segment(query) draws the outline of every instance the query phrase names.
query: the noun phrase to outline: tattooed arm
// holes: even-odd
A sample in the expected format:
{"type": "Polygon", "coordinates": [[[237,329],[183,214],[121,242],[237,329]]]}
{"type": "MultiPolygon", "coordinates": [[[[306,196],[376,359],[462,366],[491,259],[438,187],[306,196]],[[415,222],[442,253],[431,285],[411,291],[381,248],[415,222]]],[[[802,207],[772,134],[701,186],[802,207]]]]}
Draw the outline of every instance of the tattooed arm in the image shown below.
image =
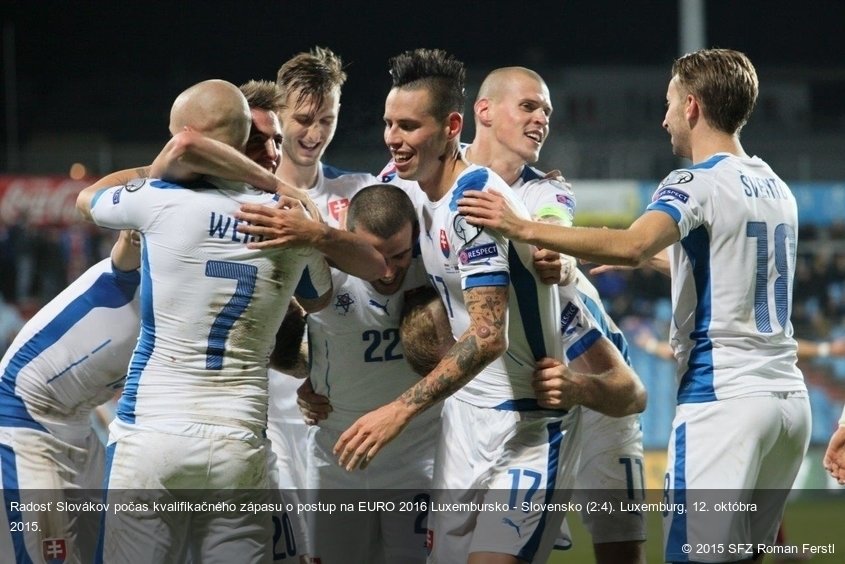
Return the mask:
{"type": "Polygon", "coordinates": [[[470,319],[470,325],[433,370],[394,401],[361,417],[341,435],[333,450],[339,458],[339,464],[349,470],[364,466],[418,414],[454,393],[474,377],[486,366],[507,351],[506,316],[508,300],[508,287],[489,286],[469,289],[464,292],[463,296],[470,319]]]}

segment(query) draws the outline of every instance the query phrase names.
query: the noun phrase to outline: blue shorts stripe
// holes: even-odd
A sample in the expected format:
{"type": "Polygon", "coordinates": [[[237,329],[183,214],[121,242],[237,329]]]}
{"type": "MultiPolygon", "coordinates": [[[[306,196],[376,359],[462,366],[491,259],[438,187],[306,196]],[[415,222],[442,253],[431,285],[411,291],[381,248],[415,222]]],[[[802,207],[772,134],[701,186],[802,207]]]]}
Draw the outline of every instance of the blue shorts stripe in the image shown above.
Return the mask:
{"type": "MultiPolygon", "coordinates": [[[[12,523],[22,523],[22,514],[20,510],[11,510],[11,502],[21,503],[15,453],[11,446],[0,443],[0,459],[2,466],[2,476],[3,494],[8,522],[11,528],[12,523]]],[[[15,552],[15,563],[20,564],[32,564],[32,560],[27,552],[23,531],[19,529],[10,532],[15,552]]]]}
{"type": "MultiPolygon", "coordinates": [[[[547,476],[544,500],[544,507],[549,507],[557,485],[557,474],[564,435],[562,431],[562,421],[558,419],[547,425],[548,440],[549,444],[547,466],[547,476]]],[[[544,509],[537,526],[526,544],[522,548],[517,556],[524,561],[532,562],[538,548],[546,526],[547,510],[544,509]]]]}
{"type": "MultiPolygon", "coordinates": [[[[672,502],[678,506],[686,507],[685,453],[686,447],[686,423],[682,423],[675,431],[675,449],[674,484],[666,484],[667,488],[674,492],[672,502]]],[[[679,549],[688,541],[686,512],[679,512],[675,511],[672,518],[665,551],[666,562],[689,562],[689,557],[679,549]]]]}

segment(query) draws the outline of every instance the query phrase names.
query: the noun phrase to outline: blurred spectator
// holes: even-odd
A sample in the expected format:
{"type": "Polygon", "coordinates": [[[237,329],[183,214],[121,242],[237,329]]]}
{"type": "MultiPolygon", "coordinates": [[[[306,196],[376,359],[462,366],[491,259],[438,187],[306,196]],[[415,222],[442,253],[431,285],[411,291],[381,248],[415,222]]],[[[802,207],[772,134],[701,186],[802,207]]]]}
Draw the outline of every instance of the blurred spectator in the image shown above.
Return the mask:
{"type": "Polygon", "coordinates": [[[0,292],[0,356],[3,355],[23,325],[24,321],[16,307],[6,301],[3,292],[0,292]]]}

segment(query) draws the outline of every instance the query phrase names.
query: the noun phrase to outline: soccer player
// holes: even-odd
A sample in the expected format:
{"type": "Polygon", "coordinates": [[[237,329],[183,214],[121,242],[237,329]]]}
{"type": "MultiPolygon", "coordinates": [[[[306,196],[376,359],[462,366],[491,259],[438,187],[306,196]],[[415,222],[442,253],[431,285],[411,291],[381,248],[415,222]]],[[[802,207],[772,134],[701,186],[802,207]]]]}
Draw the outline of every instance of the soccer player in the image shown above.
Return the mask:
{"type": "MultiPolygon", "coordinates": [[[[474,107],[476,134],[472,144],[462,146],[465,159],[488,166],[507,181],[529,207],[529,212],[537,219],[570,225],[574,206],[574,197],[565,184],[527,165],[536,161],[549,131],[549,122],[552,108],[547,86],[538,73],[522,67],[508,67],[493,70],[482,83],[474,107]]],[[[642,434],[637,416],[614,418],[592,410],[584,409],[582,431],[584,444],[574,498],[585,506],[591,491],[615,492],[627,501],[631,494],[637,496],[631,502],[642,498],[642,471],[643,465],[642,434]]],[[[640,562],[644,557],[645,524],[642,515],[625,512],[587,515],[586,511],[581,515],[594,540],[597,560],[601,562],[640,562]]],[[[609,330],[616,327],[604,311],[595,288],[574,268],[573,261],[564,259],[562,267],[573,271],[565,271],[563,283],[571,276],[593,312],[609,330]]],[[[625,355],[627,346],[619,330],[615,328],[611,333],[625,355]]],[[[392,163],[383,174],[393,174],[392,163]]],[[[543,250],[543,259],[550,260],[548,251],[543,250]]]]}
{"type": "Polygon", "coordinates": [[[405,511],[370,510],[366,512],[338,513],[316,512],[310,515],[312,555],[325,564],[351,562],[425,562],[425,521],[439,427],[439,409],[431,409],[410,423],[404,433],[385,448],[385,455],[376,459],[360,472],[350,473],[337,465],[333,448],[342,433],[360,416],[390,401],[420,379],[405,361],[399,335],[399,324],[406,294],[428,286],[428,278],[420,258],[413,253],[418,234],[416,211],[406,193],[394,186],[377,184],[363,189],[351,198],[347,213],[348,228],[366,239],[384,255],[388,268],[387,276],[368,282],[337,270],[332,270],[334,294],[331,306],[308,316],[310,379],[305,386],[331,401],[332,411],[311,430],[308,440],[307,487],[318,499],[329,503],[344,499],[341,490],[362,492],[366,500],[391,502],[398,507],[404,504],[405,511]]]}
{"type": "Polygon", "coordinates": [[[277,72],[277,84],[285,101],[280,116],[283,135],[282,150],[283,158],[275,174],[283,185],[307,194],[322,212],[326,223],[314,223],[302,218],[301,214],[284,209],[245,205],[238,217],[249,222],[239,225],[238,231],[263,238],[251,244],[251,248],[266,248],[295,244],[309,244],[324,253],[333,265],[351,274],[371,281],[384,275],[384,261],[382,256],[369,246],[361,246],[359,237],[342,229],[345,210],[351,197],[361,188],[376,183],[376,179],[368,173],[352,173],[324,164],[321,160],[336,131],[340,104],[341,88],[346,79],[341,59],[329,49],[317,47],[307,53],[299,53],[284,63],[277,72]],[[371,252],[366,261],[359,259],[364,250],[371,252]]]}
{"type": "MultiPolygon", "coordinates": [[[[341,58],[329,49],[316,47],[310,51],[298,53],[282,64],[277,73],[277,84],[283,104],[280,114],[283,139],[281,146],[282,160],[275,173],[278,179],[286,185],[302,191],[315,203],[325,221],[321,224],[305,221],[299,214],[290,214],[287,210],[245,205],[238,217],[249,222],[238,227],[242,232],[264,238],[255,248],[269,248],[276,245],[309,244],[324,252],[331,263],[343,271],[368,280],[375,280],[386,275],[384,257],[370,246],[362,247],[357,235],[344,230],[346,209],[352,196],[360,189],[378,182],[371,174],[342,171],[321,161],[334,136],[339,116],[341,91],[346,78],[341,58]],[[366,248],[371,252],[365,257],[361,257],[366,248]]],[[[271,404],[268,423],[268,432],[281,467],[282,485],[296,501],[296,491],[305,487],[305,472],[306,432],[303,420],[296,405],[296,390],[302,382],[283,373],[272,373],[271,378],[271,404]]],[[[305,539],[306,551],[311,539],[305,539]]]]}
{"type": "MultiPolygon", "coordinates": [[[[671,172],[658,187],[647,211],[626,230],[576,229],[525,221],[509,211],[505,201],[487,193],[466,194],[459,207],[472,224],[494,227],[515,238],[602,264],[640,265],[668,246],[673,308],[672,342],[678,364],[678,405],[670,442],[665,494],[669,502],[682,504],[690,512],[668,511],[665,520],[666,560],[687,562],[691,557],[680,549],[686,543],[773,543],[787,497],[807,448],[810,426],[809,402],[802,374],[796,365],[797,348],[789,320],[797,228],[797,207],[788,186],[759,158],[746,155],[738,136],[753,109],[759,88],[755,68],[743,53],[726,49],[705,49],[680,57],[673,65],[663,126],[670,135],[674,154],[692,159],[693,166],[671,172]],[[692,511],[694,502],[736,501],[755,504],[755,510],[724,513],[692,511]],[[706,489],[717,490],[728,499],[701,497],[706,489]]],[[[736,559],[736,555],[696,555],[709,562],[736,559]]]]}
{"type": "MultiPolygon", "coordinates": [[[[213,489],[260,490],[268,488],[268,456],[266,451],[267,361],[279,325],[298,282],[304,278],[297,293],[306,309],[320,309],[330,295],[331,283],[326,261],[311,247],[256,252],[247,248],[248,238],[237,232],[235,214],[243,202],[276,206],[277,196],[256,192],[246,185],[210,178],[189,188],[158,180],[146,180],[101,191],[85,189],[76,202],[82,213],[104,227],[137,229],[142,233],[141,331],[115,421],[111,424],[108,451],[108,501],[125,501],[120,491],[134,489],[134,509],[107,515],[101,552],[113,560],[132,561],[143,555],[154,561],[181,560],[189,550],[197,559],[212,551],[217,558],[243,562],[264,561],[270,541],[270,521],[265,514],[225,511],[193,513],[162,511],[153,502],[197,503],[213,489]]],[[[176,136],[186,127],[242,150],[246,147],[251,114],[245,98],[236,87],[222,80],[200,82],[178,96],[171,111],[170,131],[176,136]]],[[[232,492],[225,501],[267,501],[258,493],[232,492]]],[[[307,213],[297,201],[284,197],[279,204],[307,213]]]]}
{"type": "Polygon", "coordinates": [[[560,358],[560,314],[556,291],[539,280],[532,267],[532,247],[511,244],[494,233],[470,227],[457,215],[454,202],[464,190],[491,186],[507,193],[509,187],[489,169],[466,165],[459,152],[465,72],[463,64],[441,50],[418,49],[394,57],[390,62],[393,84],[385,103],[385,141],[392,154],[399,178],[416,181],[428,199],[420,213],[420,243],[425,266],[447,309],[456,342],[435,369],[397,399],[357,420],[340,438],[335,448],[340,464],[350,470],[366,465],[415,417],[444,398],[441,435],[436,456],[433,502],[509,503],[509,491],[531,507],[526,513],[521,505],[505,511],[457,511],[430,513],[430,562],[546,560],[563,514],[545,511],[543,503],[565,499],[574,477],[571,468],[577,458],[579,410],[546,411],[537,404],[530,381],[535,360],[547,356],[560,358]]]}
{"type": "MultiPolygon", "coordinates": [[[[536,161],[549,132],[550,117],[553,110],[548,89],[540,74],[523,67],[506,67],[493,70],[483,81],[474,105],[476,132],[473,141],[463,149],[466,160],[489,167],[502,177],[529,207],[532,217],[541,221],[571,225],[575,199],[565,184],[528,165],[536,161]]],[[[600,491],[606,501],[610,495],[620,496],[620,501],[643,501],[643,457],[642,434],[638,416],[612,417],[591,409],[582,409],[582,451],[573,499],[585,506],[600,491]]],[[[639,563],[644,561],[645,522],[642,514],[627,512],[585,512],[580,515],[593,540],[596,559],[599,564],[639,563]]],[[[562,264],[565,269],[561,283],[565,286],[570,276],[575,285],[574,289],[562,289],[561,302],[588,304],[590,312],[600,323],[604,334],[616,344],[628,363],[626,343],[622,334],[604,309],[596,289],[576,268],[573,260],[563,257],[562,264]],[[578,291],[578,300],[569,294],[578,291]]]]}
{"type": "Polygon", "coordinates": [[[131,354],[139,332],[138,295],[140,254],[128,231],[121,231],[109,257],[93,266],[46,305],[25,324],[0,362],[0,474],[3,480],[0,544],[0,555],[4,562],[41,562],[53,560],[84,562],[93,560],[99,516],[98,510],[64,511],[58,509],[58,502],[80,503],[100,500],[91,495],[101,487],[103,475],[103,447],[90,425],[89,416],[95,407],[111,398],[122,386],[131,354]]]}
{"type": "MultiPolygon", "coordinates": [[[[255,165],[244,162],[244,156],[265,170],[272,177],[267,186],[279,185],[275,175],[282,158],[282,130],[278,115],[285,103],[285,97],[275,82],[253,80],[239,86],[250,107],[252,125],[243,155],[226,145],[198,136],[182,146],[178,153],[164,151],[153,167],[158,173],[157,164],[166,178],[193,179],[198,172],[216,173],[223,177],[247,181],[255,165]]],[[[305,451],[306,427],[296,405],[296,390],[305,374],[296,378],[284,371],[280,364],[285,355],[297,359],[304,328],[304,320],[297,313],[301,312],[300,306],[293,301],[276,337],[276,344],[270,358],[268,374],[268,394],[269,398],[267,434],[274,457],[279,489],[285,490],[285,501],[296,506],[300,500],[299,491],[305,487],[305,451]],[[292,334],[291,328],[298,328],[298,333],[292,334]],[[283,339],[292,339],[297,342],[288,343],[283,339]]],[[[296,512],[274,512],[272,517],[274,527],[272,553],[274,558],[302,556],[308,548],[304,516],[296,512]]],[[[339,248],[354,257],[356,253],[339,248]]]]}

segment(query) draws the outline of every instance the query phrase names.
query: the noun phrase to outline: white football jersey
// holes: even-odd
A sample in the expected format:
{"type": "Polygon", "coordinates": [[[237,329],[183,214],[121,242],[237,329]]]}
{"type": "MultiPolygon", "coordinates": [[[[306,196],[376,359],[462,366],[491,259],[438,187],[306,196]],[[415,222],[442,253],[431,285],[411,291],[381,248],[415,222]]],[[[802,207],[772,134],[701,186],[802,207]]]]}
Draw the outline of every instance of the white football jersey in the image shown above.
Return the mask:
{"type": "Polygon", "coordinates": [[[560,309],[556,287],[543,285],[532,268],[534,247],[505,239],[497,232],[472,226],[457,212],[457,201],[464,191],[493,188],[504,195],[515,209],[528,218],[529,213],[518,197],[497,175],[487,168],[471,165],[460,176],[443,198],[436,202],[426,201],[421,210],[420,224],[421,228],[420,244],[426,268],[448,312],[454,336],[458,338],[469,327],[469,317],[464,305],[463,290],[475,287],[504,286],[509,287],[508,328],[509,349],[504,355],[490,364],[455,394],[456,398],[478,406],[505,409],[538,409],[531,383],[535,360],[547,356],[561,359],[560,309]]]}
{"type": "Polygon", "coordinates": [[[267,364],[277,330],[294,291],[314,299],[330,289],[330,276],[323,257],[312,248],[250,250],[245,245],[254,238],[238,232],[235,214],[244,202],[274,206],[277,198],[241,184],[216,180],[197,182],[188,188],[156,179],[146,179],[103,190],[92,204],[92,216],[99,225],[117,229],[134,228],[142,233],[141,298],[141,334],[131,362],[124,392],[118,407],[117,418],[127,424],[166,425],[170,423],[202,423],[248,429],[257,434],[265,429],[267,408],[267,364]]]}
{"type": "Polygon", "coordinates": [[[679,366],[678,404],[705,402],[759,392],[805,390],[804,377],[796,365],[796,345],[790,320],[798,224],[796,201],[787,185],[759,157],[743,158],[720,152],[693,167],[673,171],[658,185],[648,209],[669,214],[678,225],[681,240],[669,248],[672,283],[673,321],[671,340],[679,366]]]}
{"type": "MultiPolygon", "coordinates": [[[[526,205],[533,219],[548,220],[567,226],[571,225],[575,214],[576,199],[571,187],[557,178],[545,178],[546,174],[540,170],[526,164],[515,181],[509,185],[526,205]]],[[[461,153],[466,159],[466,151],[472,145],[468,143],[461,143],[461,153]]]]}
{"type": "Polygon", "coordinates": [[[46,305],[25,324],[0,362],[0,425],[31,428],[49,432],[69,440],[85,436],[90,432],[89,415],[92,409],[110,399],[123,384],[132,351],[137,341],[140,323],[139,319],[138,288],[140,277],[138,271],[125,272],[114,270],[110,259],[104,259],[89,269],[46,305]]]}
{"type": "Polygon", "coordinates": [[[321,163],[318,169],[318,178],[315,186],[308,190],[308,195],[314,202],[329,225],[336,228],[345,228],[346,211],[353,196],[360,190],[368,186],[382,183],[376,177],[368,173],[352,172],[344,171],[331,166],[321,163]]]}
{"type": "MultiPolygon", "coordinates": [[[[314,186],[306,192],[317,207],[326,223],[332,227],[345,228],[346,209],[355,193],[367,186],[380,183],[372,174],[344,171],[320,162],[318,170],[318,177],[314,186]]],[[[269,382],[269,398],[270,402],[269,419],[274,426],[285,425],[292,423],[304,425],[303,417],[296,403],[296,390],[303,381],[281,373],[271,375],[269,382]]]]}
{"type": "Polygon", "coordinates": [[[400,289],[392,295],[384,295],[376,291],[368,282],[332,268],[333,288],[332,302],[323,310],[308,316],[308,338],[310,354],[310,378],[314,390],[330,399],[333,409],[328,419],[320,424],[343,431],[362,414],[392,401],[416,383],[420,378],[405,360],[399,331],[405,291],[428,285],[428,279],[421,259],[415,257],[410,266],[400,289]]]}

